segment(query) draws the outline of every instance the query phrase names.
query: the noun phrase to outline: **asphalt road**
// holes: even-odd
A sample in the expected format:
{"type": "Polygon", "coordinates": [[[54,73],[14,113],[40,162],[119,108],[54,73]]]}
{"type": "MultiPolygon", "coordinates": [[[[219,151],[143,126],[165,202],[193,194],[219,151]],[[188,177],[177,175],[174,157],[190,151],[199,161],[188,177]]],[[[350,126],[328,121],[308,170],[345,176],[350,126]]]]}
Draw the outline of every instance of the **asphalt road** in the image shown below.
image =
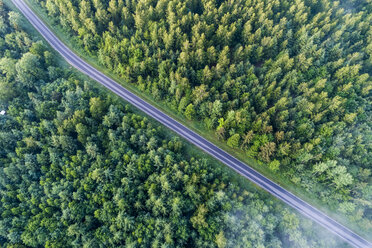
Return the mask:
{"type": "Polygon", "coordinates": [[[35,14],[31,10],[22,0],[12,0],[13,2],[26,17],[30,22],[41,34],[51,46],[61,54],[71,65],[98,82],[142,111],[158,121],[203,150],[222,162],[240,174],[284,202],[312,220],[318,223],[330,231],[334,233],[355,247],[372,247],[372,244],[367,241],[350,230],[299,198],[254,170],[244,163],[235,158],[211,143],[199,135],[159,110],[124,88],[113,80],[106,76],[84,61],[63,44],[35,14]]]}

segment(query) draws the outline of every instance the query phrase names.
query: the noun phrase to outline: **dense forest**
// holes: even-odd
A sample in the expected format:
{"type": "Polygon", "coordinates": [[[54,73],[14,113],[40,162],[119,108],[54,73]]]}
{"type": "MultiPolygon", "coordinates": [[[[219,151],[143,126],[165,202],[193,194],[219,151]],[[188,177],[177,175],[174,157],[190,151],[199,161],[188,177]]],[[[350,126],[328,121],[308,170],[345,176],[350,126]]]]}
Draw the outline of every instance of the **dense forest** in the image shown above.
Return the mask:
{"type": "Polygon", "coordinates": [[[257,160],[275,174],[279,174],[328,205],[334,212],[345,216],[365,230],[372,231],[372,186],[371,182],[372,156],[371,78],[372,64],[372,2],[363,0],[320,1],[302,0],[228,0],[105,0],[32,0],[45,10],[53,23],[72,36],[77,46],[126,81],[191,121],[202,123],[206,129],[214,130],[219,139],[245,156],[257,160]]]}
{"type": "Polygon", "coordinates": [[[259,247],[339,247],[343,245],[310,221],[301,218],[271,196],[253,187],[243,186],[220,166],[213,164],[213,160],[207,159],[200,153],[193,154],[179,137],[169,134],[163,127],[133,110],[119,99],[96,87],[76,72],[58,62],[58,57],[36,37],[31,37],[27,32],[25,22],[19,13],[12,11],[0,0],[0,110],[5,111],[0,117],[0,246],[12,248],[33,247],[259,247]]]}

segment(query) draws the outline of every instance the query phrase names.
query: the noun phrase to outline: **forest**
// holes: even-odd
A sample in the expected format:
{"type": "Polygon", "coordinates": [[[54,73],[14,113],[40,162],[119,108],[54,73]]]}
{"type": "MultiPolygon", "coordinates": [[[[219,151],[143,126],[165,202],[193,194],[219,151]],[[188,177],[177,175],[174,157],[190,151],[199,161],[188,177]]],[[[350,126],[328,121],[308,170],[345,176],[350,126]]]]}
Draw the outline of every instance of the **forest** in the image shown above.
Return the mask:
{"type": "Polygon", "coordinates": [[[205,154],[192,152],[184,141],[166,131],[164,127],[135,110],[118,98],[100,88],[83,76],[62,63],[59,58],[38,36],[30,35],[30,28],[19,13],[12,10],[0,0],[0,109],[4,114],[0,115],[0,246],[10,248],[37,247],[193,247],[341,247],[345,245],[309,220],[304,219],[273,197],[251,185],[241,185],[238,180],[205,154]]]}
{"type": "Polygon", "coordinates": [[[102,67],[106,68],[171,110],[180,114],[189,122],[202,124],[205,130],[213,130],[219,140],[245,157],[255,159],[273,175],[279,175],[317,199],[324,205],[368,233],[372,233],[372,141],[371,93],[372,49],[372,2],[363,0],[318,1],[304,0],[158,0],[30,0],[46,12],[51,23],[62,28],[71,38],[76,47],[99,62],[102,67]]]}

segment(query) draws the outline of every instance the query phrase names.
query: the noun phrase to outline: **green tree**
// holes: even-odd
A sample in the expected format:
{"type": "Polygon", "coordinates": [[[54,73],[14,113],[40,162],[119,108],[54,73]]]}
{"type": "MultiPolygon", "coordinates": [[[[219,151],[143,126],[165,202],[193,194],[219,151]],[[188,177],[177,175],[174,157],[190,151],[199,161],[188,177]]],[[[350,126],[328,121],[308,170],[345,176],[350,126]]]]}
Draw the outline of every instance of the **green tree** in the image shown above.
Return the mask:
{"type": "Polygon", "coordinates": [[[21,19],[22,21],[20,14],[18,12],[10,11],[8,14],[9,22],[15,29],[19,29],[19,28],[21,24],[21,19]]]}
{"type": "Polygon", "coordinates": [[[35,85],[36,81],[44,78],[44,72],[40,69],[41,67],[40,61],[36,55],[29,53],[25,53],[19,61],[17,62],[15,67],[17,72],[17,78],[20,83],[24,86],[28,88],[33,88],[37,85],[35,85]]]}
{"type": "Polygon", "coordinates": [[[240,140],[240,136],[239,134],[235,134],[231,136],[227,141],[227,145],[232,148],[236,148],[239,147],[240,140]]]}
{"type": "Polygon", "coordinates": [[[192,104],[190,104],[186,107],[185,112],[186,113],[184,113],[186,117],[188,120],[192,120],[195,116],[195,112],[194,105],[192,104]]]}
{"type": "Polygon", "coordinates": [[[93,117],[99,119],[97,118],[102,118],[105,111],[105,103],[98,97],[94,97],[89,100],[90,109],[89,107],[90,112],[93,117]]]}
{"type": "Polygon", "coordinates": [[[227,241],[224,235],[223,231],[220,231],[218,235],[216,235],[216,241],[215,241],[217,245],[218,248],[225,248],[227,244],[227,241]]]}

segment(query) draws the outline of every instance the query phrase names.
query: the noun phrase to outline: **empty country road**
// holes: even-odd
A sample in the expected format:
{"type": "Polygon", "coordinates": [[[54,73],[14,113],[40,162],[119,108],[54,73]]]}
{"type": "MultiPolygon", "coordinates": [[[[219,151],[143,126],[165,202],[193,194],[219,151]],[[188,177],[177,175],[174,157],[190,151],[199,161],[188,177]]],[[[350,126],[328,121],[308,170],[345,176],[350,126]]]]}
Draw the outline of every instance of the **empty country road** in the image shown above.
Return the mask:
{"type": "Polygon", "coordinates": [[[54,49],[60,53],[66,60],[70,64],[82,72],[87,75],[142,111],[178,134],[228,166],[257,185],[292,207],[305,216],[321,225],[330,231],[334,233],[353,246],[363,248],[372,247],[372,244],[352,231],[326,215],[301,199],[267,178],[250,167],[219,148],[199,135],[143,100],[123,87],[118,83],[108,77],[84,61],[60,41],[53,33],[33,12],[22,0],[12,0],[13,2],[31,23],[54,49]]]}

